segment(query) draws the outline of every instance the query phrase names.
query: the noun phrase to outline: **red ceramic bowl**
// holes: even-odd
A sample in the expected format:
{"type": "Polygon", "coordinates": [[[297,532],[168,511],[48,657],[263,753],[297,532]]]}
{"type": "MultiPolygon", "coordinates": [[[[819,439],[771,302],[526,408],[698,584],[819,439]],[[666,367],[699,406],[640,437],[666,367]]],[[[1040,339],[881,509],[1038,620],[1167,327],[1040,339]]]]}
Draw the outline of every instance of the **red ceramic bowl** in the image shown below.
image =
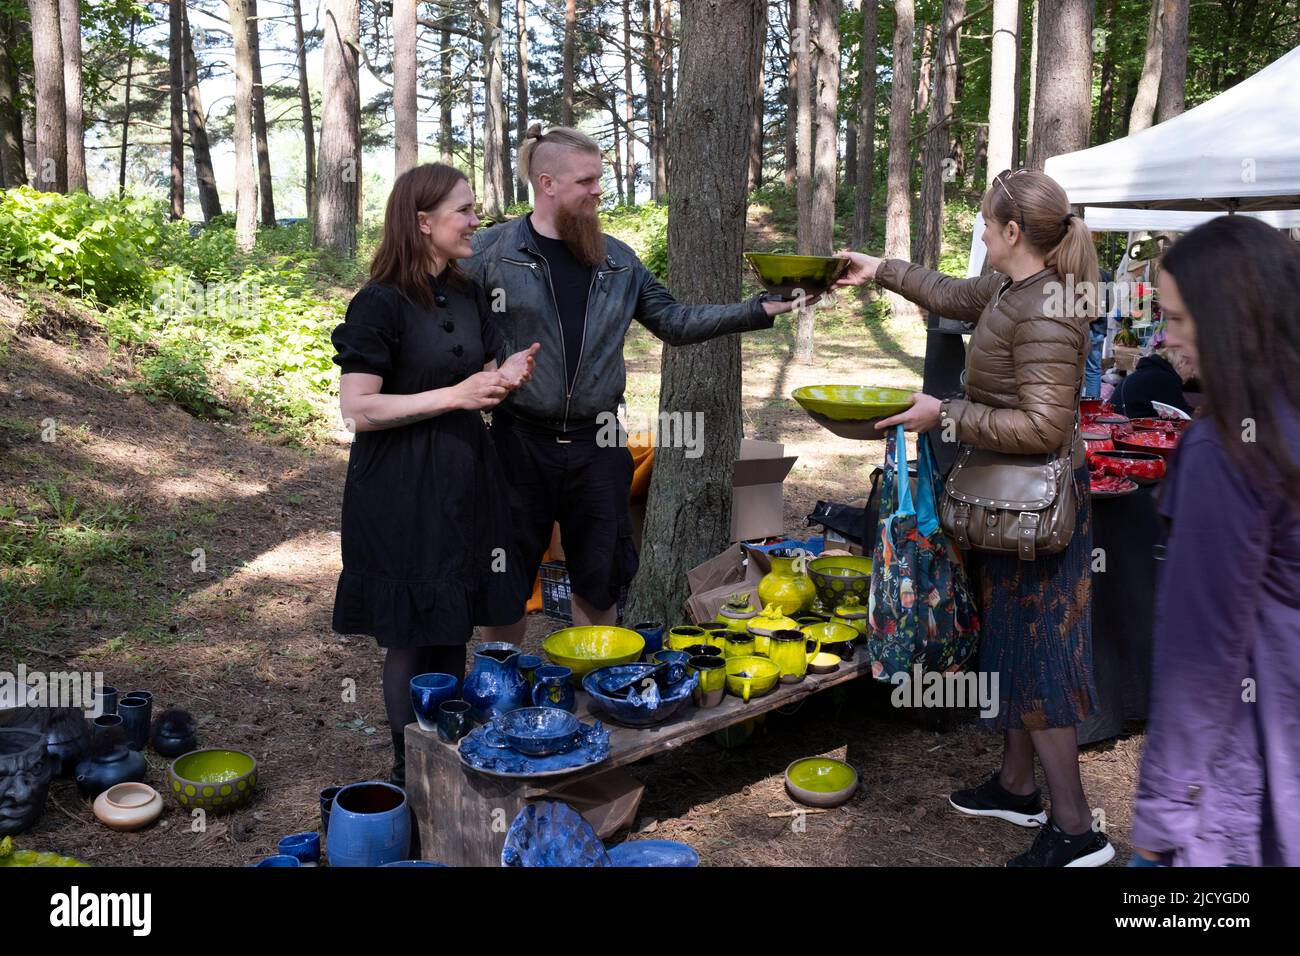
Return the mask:
{"type": "Polygon", "coordinates": [[[1118,497],[1135,491],[1138,487],[1136,482],[1131,479],[1113,475],[1106,475],[1099,472],[1091,472],[1090,477],[1090,492],[1093,496],[1103,498],[1118,497]]]}
{"type": "Polygon", "coordinates": [[[1150,485],[1162,479],[1167,468],[1163,456],[1144,451],[1121,450],[1099,451],[1092,454],[1092,465],[1103,474],[1127,478],[1131,479],[1140,485],[1150,485]]]}
{"type": "Polygon", "coordinates": [[[1141,431],[1153,430],[1157,431],[1180,432],[1191,423],[1187,420],[1181,420],[1154,418],[1132,419],[1130,423],[1134,430],[1141,431]]]}
{"type": "Polygon", "coordinates": [[[1107,451],[1114,450],[1114,444],[1108,431],[1084,431],[1081,433],[1085,446],[1087,459],[1089,466],[1093,467],[1093,454],[1098,451],[1107,451]]]}
{"type": "Polygon", "coordinates": [[[1136,431],[1129,435],[1122,436],[1117,433],[1114,438],[1117,449],[1138,452],[1152,452],[1168,460],[1179,442],[1180,432],[1149,430],[1147,431],[1136,431]]]}
{"type": "Polygon", "coordinates": [[[1100,398],[1094,399],[1082,399],[1079,406],[1081,416],[1094,417],[1101,415],[1113,413],[1113,406],[1106,403],[1100,398]]]}

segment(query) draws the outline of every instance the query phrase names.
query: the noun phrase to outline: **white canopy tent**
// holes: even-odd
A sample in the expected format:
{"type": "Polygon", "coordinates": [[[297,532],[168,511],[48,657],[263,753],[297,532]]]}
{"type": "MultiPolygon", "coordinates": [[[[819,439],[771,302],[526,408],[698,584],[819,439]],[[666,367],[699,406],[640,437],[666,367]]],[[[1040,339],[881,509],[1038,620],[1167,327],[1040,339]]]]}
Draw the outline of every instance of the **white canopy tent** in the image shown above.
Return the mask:
{"type": "MultiPolygon", "coordinates": [[[[1087,149],[1050,158],[1044,171],[1063,186],[1072,204],[1085,206],[1085,220],[1092,229],[1182,231],[1207,218],[1227,212],[1293,211],[1279,217],[1259,216],[1282,229],[1300,225],[1300,177],[1300,50],[1299,46],[1265,68],[1211,100],[1155,126],[1124,138],[1087,149]],[[1201,214],[1197,219],[1163,219],[1163,212],[1201,214]]],[[[978,274],[983,265],[982,220],[976,220],[968,274],[978,274]]]]}

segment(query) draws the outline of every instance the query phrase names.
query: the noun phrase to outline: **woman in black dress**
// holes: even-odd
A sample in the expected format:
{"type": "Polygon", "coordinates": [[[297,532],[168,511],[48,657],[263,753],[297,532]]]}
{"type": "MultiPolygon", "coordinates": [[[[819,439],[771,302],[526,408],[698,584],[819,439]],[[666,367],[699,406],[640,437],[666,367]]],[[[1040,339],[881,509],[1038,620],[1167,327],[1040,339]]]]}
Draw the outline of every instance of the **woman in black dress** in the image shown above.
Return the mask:
{"type": "Polygon", "coordinates": [[[484,291],[460,271],[455,259],[471,255],[469,239],[480,223],[473,210],[474,195],[463,173],[445,164],[425,164],[400,175],[388,200],[382,241],[370,268],[371,281],[355,295],[332,337],[340,370],[341,413],[354,434],[342,505],[342,563],[333,612],[334,631],[370,635],[386,650],[382,682],[394,749],[393,782],[405,785],[403,727],[413,719],[408,682],[419,673],[442,672],[464,679],[465,649],[475,625],[506,625],[523,615],[519,562],[515,560],[504,474],[481,415],[529,379],[537,345],[506,358],[484,291]]]}

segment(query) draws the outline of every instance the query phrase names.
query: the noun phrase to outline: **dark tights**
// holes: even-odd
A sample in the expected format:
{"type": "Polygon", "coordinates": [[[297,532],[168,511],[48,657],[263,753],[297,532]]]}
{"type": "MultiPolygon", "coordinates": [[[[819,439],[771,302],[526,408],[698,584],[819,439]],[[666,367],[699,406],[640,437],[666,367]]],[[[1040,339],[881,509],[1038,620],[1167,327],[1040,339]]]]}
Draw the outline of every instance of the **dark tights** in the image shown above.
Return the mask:
{"type": "Polygon", "coordinates": [[[466,645],[436,645],[403,648],[388,648],[385,654],[382,679],[386,710],[394,747],[394,779],[400,783],[404,778],[404,727],[415,719],[410,696],[410,680],[423,673],[445,673],[456,677],[462,684],[465,675],[466,645]]]}
{"type": "Polygon", "coordinates": [[[1092,826],[1091,814],[1080,780],[1076,727],[1071,726],[1032,731],[1010,730],[1005,733],[1005,746],[999,783],[1009,793],[1024,795],[1034,791],[1034,756],[1036,752],[1046,777],[1051,801],[1051,817],[1066,834],[1084,833],[1092,826]]]}

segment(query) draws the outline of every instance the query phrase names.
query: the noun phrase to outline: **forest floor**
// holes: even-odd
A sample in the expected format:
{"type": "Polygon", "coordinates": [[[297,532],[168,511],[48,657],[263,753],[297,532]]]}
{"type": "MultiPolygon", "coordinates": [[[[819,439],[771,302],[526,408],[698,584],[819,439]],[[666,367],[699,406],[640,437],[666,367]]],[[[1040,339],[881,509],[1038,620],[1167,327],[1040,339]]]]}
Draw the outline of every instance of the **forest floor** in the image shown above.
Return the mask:
{"type": "MultiPolygon", "coordinates": [[[[259,758],[261,795],[250,807],[209,821],[202,833],[171,803],[157,826],[124,835],[100,827],[70,780],[54,782],[43,819],[16,843],[102,865],[243,865],[274,852],[280,836],[319,827],[318,790],[330,785],[388,776],[391,749],[379,686],[381,654],[370,638],[335,635],[328,624],[339,560],[338,515],[348,448],[341,444],[309,448],[270,444],[236,423],[205,420],[130,392],[119,371],[123,357],[107,348],[94,320],[64,299],[21,301],[15,290],[0,286],[0,555],[27,554],[23,591],[0,594],[0,669],[92,670],[117,688],[153,690],[156,708],[180,706],[197,716],[201,743],[248,750],[259,758]]],[[[1001,742],[970,720],[943,734],[930,731],[915,714],[888,706],[888,687],[860,681],[811,699],[793,714],[774,713],[745,745],[727,750],[706,739],[628,768],[647,788],[631,837],[684,839],[699,851],[704,865],[999,865],[1029,845],[1034,834],[1000,822],[959,817],[946,804],[951,789],[981,780],[998,763],[1001,742]],[[783,790],[783,770],[793,759],[814,755],[840,756],[858,769],[863,787],[846,806],[803,819],[771,815],[796,807],[783,790]]],[[[855,293],[818,314],[817,356],[811,365],[792,364],[789,324],[743,339],[745,435],[783,442],[800,459],[785,484],[786,530],[800,533],[817,498],[848,500],[863,494],[876,447],[850,445],[816,426],[787,397],[798,385],[834,381],[920,387],[924,333],[865,318],[855,293]]],[[[1140,735],[1083,750],[1082,777],[1124,861],[1140,735]]],[[[629,405],[645,412],[657,407],[659,344],[638,327],[628,338],[629,405]]],[[[555,624],[533,614],[524,647],[535,652],[555,624]]],[[[166,762],[149,750],[151,783],[163,781],[166,762]]],[[[759,208],[751,225],[760,244],[768,227],[759,208]]]]}

